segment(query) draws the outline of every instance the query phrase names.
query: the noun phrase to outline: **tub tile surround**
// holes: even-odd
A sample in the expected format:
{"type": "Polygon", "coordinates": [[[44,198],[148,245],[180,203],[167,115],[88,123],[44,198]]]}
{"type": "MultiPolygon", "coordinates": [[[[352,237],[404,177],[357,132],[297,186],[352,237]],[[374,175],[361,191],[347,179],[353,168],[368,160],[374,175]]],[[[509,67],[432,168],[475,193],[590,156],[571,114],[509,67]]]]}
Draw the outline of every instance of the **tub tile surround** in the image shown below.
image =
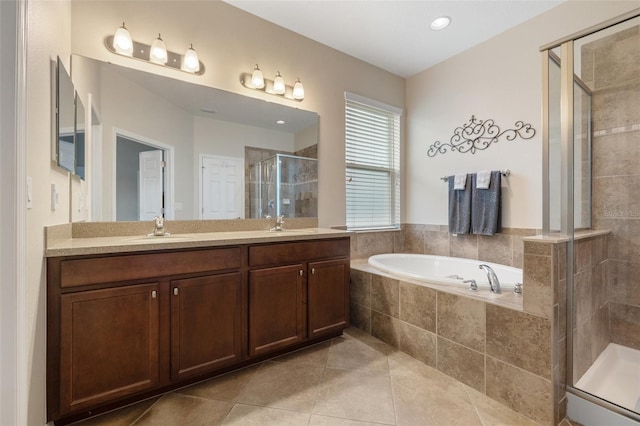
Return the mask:
{"type": "MultiPolygon", "coordinates": [[[[566,298],[567,238],[534,236],[535,230],[509,230],[500,236],[498,257],[506,258],[511,240],[511,256],[521,256],[523,268],[524,294],[516,303],[503,302],[498,299],[481,298],[462,289],[446,288],[435,285],[428,288],[410,280],[397,279],[375,270],[366,263],[366,259],[354,259],[360,252],[352,252],[351,319],[353,325],[448,375],[490,398],[543,424],[558,424],[566,417],[566,298]]],[[[612,293],[625,294],[626,286],[609,286],[609,276],[613,276],[612,269],[619,275],[629,274],[624,268],[609,268],[609,231],[585,231],[576,235],[575,281],[583,283],[575,304],[580,306],[582,323],[574,328],[577,344],[582,346],[590,361],[609,341],[609,308],[612,293]]],[[[458,249],[458,243],[446,245],[441,235],[447,232],[445,227],[405,225],[394,239],[393,249],[398,253],[403,250],[430,254],[427,238],[448,249],[437,254],[450,255],[458,249]]],[[[469,253],[474,236],[468,236],[460,245],[469,253]]],[[[485,242],[475,236],[478,250],[485,242]]],[[[386,236],[384,245],[389,246],[391,239],[386,236]]]]}
{"type": "Polygon", "coordinates": [[[493,236],[476,235],[472,234],[454,236],[449,234],[447,225],[411,224],[402,224],[400,230],[388,231],[356,232],[352,235],[351,244],[351,257],[355,259],[367,258],[375,254],[390,253],[409,253],[459,257],[496,263],[519,268],[523,267],[523,237],[539,235],[539,230],[523,228],[503,228],[502,232],[493,236]]]}

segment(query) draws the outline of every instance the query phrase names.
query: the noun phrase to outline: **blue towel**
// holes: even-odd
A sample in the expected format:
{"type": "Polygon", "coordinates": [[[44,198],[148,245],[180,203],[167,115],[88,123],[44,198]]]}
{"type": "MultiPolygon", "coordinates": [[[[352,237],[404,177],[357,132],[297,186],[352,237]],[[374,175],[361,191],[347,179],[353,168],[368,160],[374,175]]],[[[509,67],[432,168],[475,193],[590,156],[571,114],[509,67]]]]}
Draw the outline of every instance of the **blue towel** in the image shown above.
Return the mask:
{"type": "Polygon", "coordinates": [[[501,231],[501,171],[492,171],[491,174],[490,184],[488,189],[480,189],[476,188],[476,174],[471,175],[472,182],[471,205],[471,231],[473,234],[492,235],[501,231]]]}
{"type": "Polygon", "coordinates": [[[460,190],[454,190],[454,176],[450,176],[448,180],[449,190],[449,221],[449,232],[452,234],[468,234],[470,230],[471,220],[471,202],[472,186],[468,182],[464,189],[460,190]]]}

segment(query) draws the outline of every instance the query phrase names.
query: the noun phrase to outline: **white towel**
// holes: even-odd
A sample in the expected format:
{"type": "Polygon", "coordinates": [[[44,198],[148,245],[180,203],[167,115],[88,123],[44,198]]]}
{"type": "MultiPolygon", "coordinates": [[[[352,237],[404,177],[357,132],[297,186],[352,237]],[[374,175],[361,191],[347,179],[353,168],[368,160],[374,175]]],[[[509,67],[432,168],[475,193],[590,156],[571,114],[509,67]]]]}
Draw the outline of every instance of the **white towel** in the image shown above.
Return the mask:
{"type": "Polygon", "coordinates": [[[477,173],[476,182],[476,188],[479,189],[489,189],[490,185],[491,175],[491,171],[481,171],[477,173]]]}
{"type": "Polygon", "coordinates": [[[460,174],[454,176],[454,190],[464,190],[466,185],[467,174],[460,174]]]}

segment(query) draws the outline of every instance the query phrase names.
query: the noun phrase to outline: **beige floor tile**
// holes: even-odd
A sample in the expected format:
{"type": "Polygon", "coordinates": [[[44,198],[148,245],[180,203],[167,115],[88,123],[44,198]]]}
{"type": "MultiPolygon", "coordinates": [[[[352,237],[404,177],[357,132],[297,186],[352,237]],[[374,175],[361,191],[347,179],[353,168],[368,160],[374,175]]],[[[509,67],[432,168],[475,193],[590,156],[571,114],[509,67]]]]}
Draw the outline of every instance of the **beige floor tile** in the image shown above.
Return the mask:
{"type": "Polygon", "coordinates": [[[427,381],[433,386],[441,387],[450,386],[459,383],[454,379],[441,372],[436,369],[426,365],[419,361],[400,351],[394,351],[388,355],[388,360],[390,372],[390,376],[392,380],[399,378],[418,378],[427,381]]]}
{"type": "Polygon", "coordinates": [[[384,424],[382,423],[378,423],[366,422],[355,420],[346,419],[334,417],[324,416],[312,414],[310,419],[309,426],[379,426],[384,424]]]}
{"type": "Polygon", "coordinates": [[[351,327],[343,330],[343,335],[333,339],[333,342],[343,339],[354,339],[362,342],[366,344],[383,344],[385,343],[370,334],[369,333],[355,327],[351,327]]]}
{"type": "Polygon", "coordinates": [[[140,402],[123,408],[118,410],[76,423],[73,425],[82,426],[128,426],[131,424],[147,411],[147,410],[161,398],[157,397],[140,402]]]}
{"type": "Polygon", "coordinates": [[[303,349],[271,359],[272,362],[277,362],[301,365],[312,367],[324,368],[326,364],[329,353],[329,350],[331,346],[331,341],[326,341],[307,348],[303,349]]]}
{"type": "Polygon", "coordinates": [[[208,399],[234,402],[239,397],[252,377],[259,370],[259,365],[250,367],[226,374],[176,391],[181,394],[195,396],[208,399]]]}
{"type": "Polygon", "coordinates": [[[262,407],[240,404],[236,404],[221,425],[250,426],[304,426],[308,425],[310,415],[306,413],[262,407]]]}
{"type": "Polygon", "coordinates": [[[395,420],[389,377],[387,373],[332,369],[327,368],[323,376],[315,405],[312,413],[355,420],[393,424],[395,420]]]}
{"type": "Polygon", "coordinates": [[[163,396],[158,402],[133,424],[136,426],[143,426],[147,425],[158,426],[168,426],[183,425],[196,426],[219,425],[227,415],[232,407],[231,403],[210,400],[172,393],[163,396]]]}
{"type": "Polygon", "coordinates": [[[416,426],[433,425],[452,426],[456,425],[465,426],[482,426],[482,422],[469,398],[462,388],[457,383],[453,384],[442,382],[444,386],[439,386],[430,381],[423,378],[412,378],[401,376],[392,379],[393,396],[396,415],[396,426],[416,426]]]}
{"type": "Polygon", "coordinates": [[[463,384],[459,385],[465,390],[476,409],[478,414],[483,422],[484,426],[509,426],[513,425],[524,426],[540,426],[540,424],[514,411],[492,399],[470,387],[463,384]]]}
{"type": "Polygon", "coordinates": [[[245,390],[237,401],[241,403],[306,412],[311,411],[317,392],[317,386],[322,376],[323,369],[302,365],[283,363],[265,362],[251,379],[245,390]]]}
{"type": "Polygon", "coordinates": [[[331,346],[326,366],[328,368],[364,371],[379,371],[384,372],[388,371],[387,352],[387,345],[381,342],[367,341],[362,341],[355,338],[336,338],[331,346]]]}

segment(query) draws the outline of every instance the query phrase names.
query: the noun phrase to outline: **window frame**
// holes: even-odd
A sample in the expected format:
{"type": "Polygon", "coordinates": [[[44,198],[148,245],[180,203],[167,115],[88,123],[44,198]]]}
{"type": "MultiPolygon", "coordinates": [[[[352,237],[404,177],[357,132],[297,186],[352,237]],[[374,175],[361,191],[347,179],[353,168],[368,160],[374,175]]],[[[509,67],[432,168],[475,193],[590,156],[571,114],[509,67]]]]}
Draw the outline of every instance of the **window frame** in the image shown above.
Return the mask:
{"type": "MultiPolygon", "coordinates": [[[[345,221],[347,230],[356,231],[383,230],[400,230],[401,202],[401,180],[400,167],[401,145],[401,119],[404,111],[399,108],[349,92],[345,92],[345,221]],[[373,212],[369,222],[365,222],[366,215],[354,215],[350,194],[359,191],[348,187],[356,173],[365,178],[367,173],[372,180],[361,188],[365,193],[364,197],[368,199],[365,203],[378,204],[373,198],[374,194],[383,196],[382,204],[387,213],[373,212]],[[386,133],[386,155],[379,158],[371,157],[372,152],[366,149],[358,149],[358,139],[352,135],[359,130],[368,130],[369,125],[386,133]],[[378,110],[379,114],[372,117],[379,119],[378,123],[368,122],[362,127],[355,123],[354,117],[350,112],[358,113],[375,114],[378,110]],[[383,176],[380,172],[388,174],[388,180],[383,188],[376,187],[381,181],[375,182],[376,178],[383,176]],[[369,161],[358,161],[357,156],[369,155],[369,161]],[[379,123],[388,121],[387,125],[379,123]],[[378,190],[383,189],[382,195],[378,190]],[[362,107],[359,111],[358,104],[362,107]]],[[[379,144],[384,137],[378,136],[375,142],[379,144]]]]}

